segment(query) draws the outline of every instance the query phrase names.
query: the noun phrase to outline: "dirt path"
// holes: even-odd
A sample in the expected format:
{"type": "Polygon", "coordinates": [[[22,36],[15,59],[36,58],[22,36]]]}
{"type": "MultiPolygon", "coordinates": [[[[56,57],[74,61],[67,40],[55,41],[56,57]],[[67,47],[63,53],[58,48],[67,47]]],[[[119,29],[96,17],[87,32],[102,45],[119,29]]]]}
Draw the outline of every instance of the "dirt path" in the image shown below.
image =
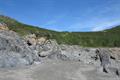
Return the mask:
{"type": "MultiPolygon", "coordinates": [[[[70,62],[54,61],[50,61],[37,65],[33,65],[29,67],[27,67],[23,69],[14,69],[10,70],[0,69],[0,80],[109,80],[103,77],[101,78],[97,78],[98,75],[94,75],[98,73],[95,73],[95,68],[92,66],[88,65],[84,65],[78,62],[70,62]]],[[[115,80],[117,80],[116,78],[115,80]]]]}
{"type": "Polygon", "coordinates": [[[27,67],[23,69],[19,69],[15,70],[17,69],[9,70],[1,69],[0,72],[0,80],[87,80],[84,75],[83,75],[79,69],[80,68],[80,64],[77,62],[59,62],[61,61],[56,62],[52,61],[53,62],[49,61],[47,62],[42,64],[36,65],[30,66],[32,67],[27,67]]]}

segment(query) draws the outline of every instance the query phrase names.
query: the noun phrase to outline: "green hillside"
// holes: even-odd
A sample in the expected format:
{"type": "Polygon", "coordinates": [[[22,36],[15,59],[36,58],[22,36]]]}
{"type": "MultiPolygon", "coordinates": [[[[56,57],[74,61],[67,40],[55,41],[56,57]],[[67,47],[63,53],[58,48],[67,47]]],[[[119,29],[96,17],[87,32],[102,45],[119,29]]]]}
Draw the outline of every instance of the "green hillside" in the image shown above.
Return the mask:
{"type": "Polygon", "coordinates": [[[45,29],[36,27],[34,26],[24,24],[17,21],[11,18],[4,16],[0,16],[0,22],[6,23],[8,25],[9,29],[14,31],[16,32],[22,36],[28,34],[34,33],[38,36],[37,37],[45,36],[51,39],[56,39],[59,44],[64,44],[75,45],[79,45],[85,47],[120,47],[120,35],[119,37],[120,31],[120,26],[115,27],[111,29],[106,30],[98,32],[59,32],[45,29]]]}
{"type": "Polygon", "coordinates": [[[46,35],[51,33],[54,32],[56,31],[54,31],[45,29],[36,27],[37,26],[33,26],[21,23],[9,17],[0,15],[0,22],[7,24],[7,25],[9,28],[9,29],[14,31],[18,33],[23,36],[23,35],[30,34],[34,33],[39,35],[40,36],[46,36],[46,35]]]}

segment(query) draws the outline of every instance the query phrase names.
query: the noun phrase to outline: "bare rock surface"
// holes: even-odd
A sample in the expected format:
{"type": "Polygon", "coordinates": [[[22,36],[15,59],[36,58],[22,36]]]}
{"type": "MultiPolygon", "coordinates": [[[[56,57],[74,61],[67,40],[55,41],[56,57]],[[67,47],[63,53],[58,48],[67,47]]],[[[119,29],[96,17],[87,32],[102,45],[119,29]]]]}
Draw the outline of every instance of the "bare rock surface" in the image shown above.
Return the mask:
{"type": "MultiPolygon", "coordinates": [[[[38,44],[30,46],[32,51],[39,55],[40,58],[46,58],[54,60],[72,61],[77,61],[82,62],[86,64],[92,64],[98,67],[100,66],[104,68],[102,69],[105,69],[104,71],[106,71],[106,69],[109,65],[110,66],[116,68],[116,64],[119,64],[119,51],[116,51],[120,48],[117,49],[116,47],[115,49],[109,48],[83,48],[77,45],[67,45],[61,44],[63,45],[58,45],[56,41],[54,40],[47,40],[46,43],[45,41],[43,45],[42,43],[42,45],[36,42],[38,44]]],[[[31,37],[30,39],[32,39],[31,37]]]]}
{"type": "Polygon", "coordinates": [[[0,30],[9,30],[7,26],[7,24],[3,23],[0,22],[0,30]]]}
{"type": "Polygon", "coordinates": [[[13,67],[27,65],[29,65],[33,64],[35,60],[39,60],[39,59],[38,55],[33,52],[25,43],[23,39],[16,34],[15,32],[11,31],[7,31],[1,30],[0,33],[0,67],[4,68],[13,67]]]}
{"type": "Polygon", "coordinates": [[[0,30],[0,80],[109,80],[120,80],[120,48],[83,48],[77,45],[66,45],[64,44],[58,45],[56,41],[54,40],[47,40],[42,38],[37,42],[35,35],[30,35],[30,37],[27,37],[27,40],[25,40],[18,35],[14,32],[12,31],[0,30]],[[29,44],[28,42],[29,40],[29,44]]]}

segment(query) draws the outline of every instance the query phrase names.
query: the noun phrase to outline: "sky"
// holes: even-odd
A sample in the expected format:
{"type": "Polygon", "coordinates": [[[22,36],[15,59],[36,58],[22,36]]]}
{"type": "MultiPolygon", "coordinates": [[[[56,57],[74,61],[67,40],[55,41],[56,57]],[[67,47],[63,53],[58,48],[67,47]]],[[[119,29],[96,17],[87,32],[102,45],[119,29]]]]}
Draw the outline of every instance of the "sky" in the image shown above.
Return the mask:
{"type": "Polygon", "coordinates": [[[110,28],[113,26],[120,25],[120,0],[0,0],[0,14],[8,16],[13,18],[17,20],[26,24],[28,24],[41,27],[42,28],[44,28],[59,31],[78,31],[82,32],[93,31],[98,31],[110,28]]]}

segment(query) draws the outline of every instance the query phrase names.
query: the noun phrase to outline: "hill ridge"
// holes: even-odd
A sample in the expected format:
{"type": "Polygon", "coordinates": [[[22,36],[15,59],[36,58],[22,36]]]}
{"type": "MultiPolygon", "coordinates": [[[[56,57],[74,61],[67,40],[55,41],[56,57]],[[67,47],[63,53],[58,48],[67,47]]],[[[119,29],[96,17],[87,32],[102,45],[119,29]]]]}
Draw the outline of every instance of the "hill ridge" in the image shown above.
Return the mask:
{"type": "Polygon", "coordinates": [[[56,39],[59,44],[64,44],[75,45],[79,45],[85,47],[120,47],[120,39],[119,35],[120,31],[120,26],[117,26],[113,28],[102,31],[94,32],[59,32],[52,30],[45,29],[34,26],[29,25],[21,23],[14,19],[6,16],[0,15],[0,22],[5,22],[3,23],[7,24],[8,28],[13,31],[17,32],[19,35],[24,36],[30,34],[34,34],[38,37],[43,37],[45,36],[51,39],[56,39]]]}

